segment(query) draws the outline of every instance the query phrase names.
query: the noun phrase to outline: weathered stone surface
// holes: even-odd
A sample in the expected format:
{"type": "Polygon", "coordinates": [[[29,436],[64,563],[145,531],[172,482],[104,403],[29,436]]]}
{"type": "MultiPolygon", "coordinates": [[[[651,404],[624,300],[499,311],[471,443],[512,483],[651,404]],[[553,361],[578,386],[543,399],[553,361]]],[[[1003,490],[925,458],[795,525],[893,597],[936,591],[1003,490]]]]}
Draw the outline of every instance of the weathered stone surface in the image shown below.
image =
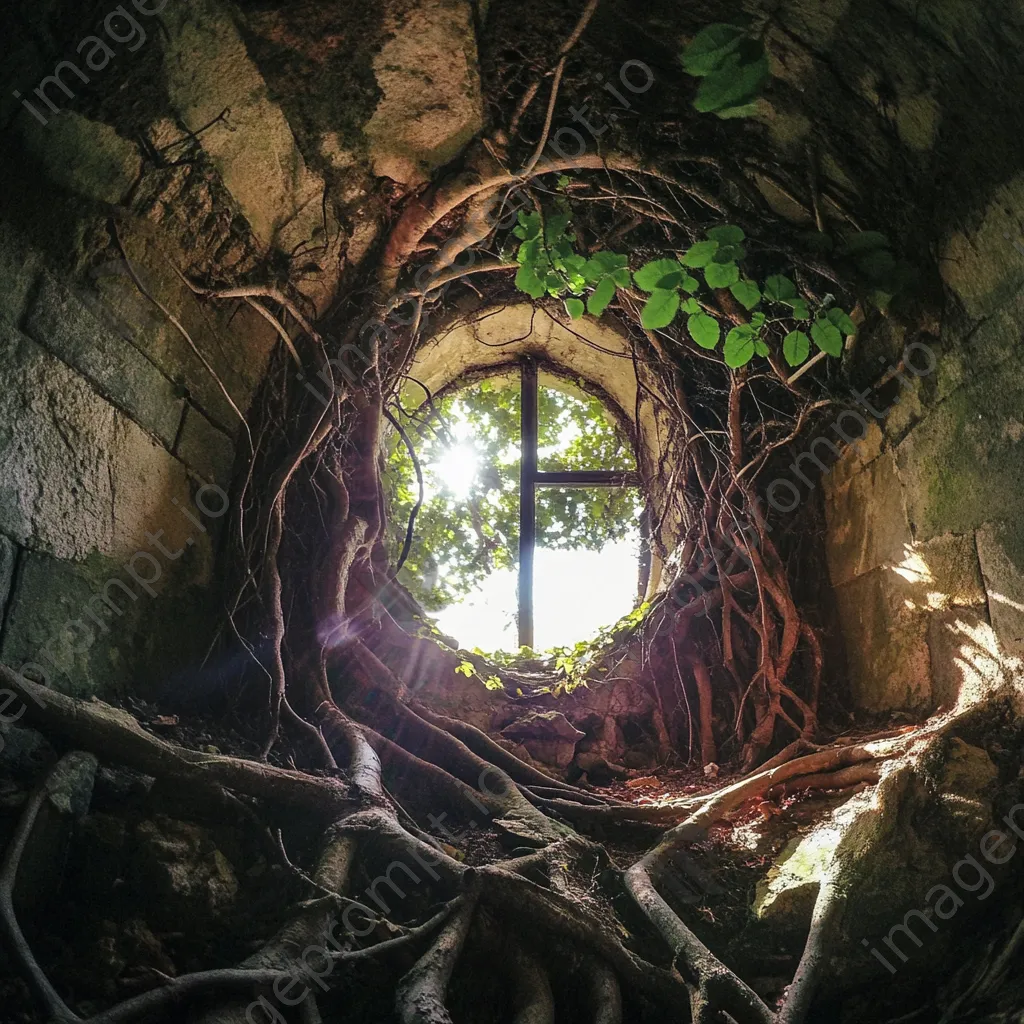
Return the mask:
{"type": "Polygon", "coordinates": [[[1005,681],[1004,662],[995,634],[986,617],[984,608],[965,608],[961,607],[934,612],[930,618],[928,636],[934,707],[939,708],[965,708],[977,703],[980,699],[991,694],[1005,681]]]}
{"type": "Polygon", "coordinates": [[[802,929],[810,919],[818,892],[820,880],[829,864],[841,834],[834,826],[826,825],[815,829],[806,835],[795,837],[787,843],[765,876],[757,885],[752,909],[758,919],[788,932],[802,929]]]}
{"type": "Polygon", "coordinates": [[[223,393],[225,389],[236,407],[245,413],[264,372],[270,352],[279,342],[272,326],[239,300],[230,302],[200,301],[178,277],[170,263],[182,268],[190,263],[188,253],[178,247],[169,235],[178,225],[168,226],[166,233],[159,237],[146,222],[132,221],[121,226],[121,238],[134,269],[149,291],[174,313],[209,366],[205,365],[174,326],[137,289],[121,263],[112,264],[94,276],[98,295],[93,311],[97,318],[107,320],[116,331],[129,339],[214,423],[231,432],[240,430],[239,416],[223,393]]]}
{"type": "MultiPolygon", "coordinates": [[[[863,440],[849,444],[843,448],[841,457],[834,463],[829,474],[824,480],[826,495],[838,488],[864,469],[873,461],[881,455],[884,441],[884,435],[877,422],[872,419],[869,423],[863,440]]],[[[858,426],[856,422],[850,421],[850,436],[855,436],[858,426]]]]}
{"type": "Polygon", "coordinates": [[[142,163],[138,147],[119,135],[111,125],[91,120],[69,108],[48,119],[49,123],[44,125],[29,117],[19,119],[22,139],[27,151],[53,182],[87,198],[114,204],[120,203],[139,175],[142,163]]]}
{"type": "Polygon", "coordinates": [[[174,452],[184,463],[208,480],[216,482],[226,488],[230,483],[235,451],[232,439],[217,428],[193,406],[188,405],[181,434],[174,452]]]}
{"type": "Polygon", "coordinates": [[[918,563],[921,568],[921,581],[928,589],[928,605],[934,608],[954,606],[981,606],[985,604],[986,597],[974,535],[944,534],[922,544],[915,545],[913,554],[909,560],[911,565],[918,563]]]}
{"type": "Polygon", "coordinates": [[[288,251],[321,233],[321,199],[324,182],[306,166],[282,110],[269,97],[265,81],[250,58],[233,20],[231,9],[215,0],[197,0],[188,4],[170,5],[164,14],[170,38],[164,55],[169,97],[186,125],[206,125],[230,107],[230,126],[220,121],[203,132],[200,140],[251,227],[264,244],[288,251]]]}
{"type": "Polygon", "coordinates": [[[44,274],[27,315],[25,332],[59,358],[77,370],[91,382],[101,394],[127,413],[141,426],[152,433],[168,448],[173,445],[181,419],[184,403],[176,387],[131,343],[107,330],[77,298],[48,274],[44,274]]]}
{"type": "Polygon", "coordinates": [[[229,908],[235,902],[239,887],[232,865],[203,829],[193,824],[159,816],[155,819],[140,822],[134,831],[135,853],[131,865],[131,884],[150,906],[154,922],[169,928],[186,926],[194,928],[196,918],[207,920],[229,908]]]}
{"type": "Polygon", "coordinates": [[[95,550],[124,563],[148,544],[146,533],[165,529],[168,545],[182,546],[194,528],[173,506],[172,497],[183,503],[190,499],[185,467],[143,432],[133,421],[103,400],[80,376],[33,341],[0,322],[0,528],[19,543],[39,548],[60,558],[80,559],[95,550]]]}
{"type": "Polygon", "coordinates": [[[1024,459],[1024,375],[1019,360],[1009,360],[948,397],[905,437],[897,449],[897,467],[905,489],[908,516],[916,538],[923,541],[945,532],[967,534],[988,520],[1018,520],[1024,489],[1020,468],[1024,459]]]}
{"type": "Polygon", "coordinates": [[[846,645],[852,698],[856,706],[871,711],[928,708],[932,700],[929,651],[927,642],[929,615],[926,592],[920,583],[905,579],[891,569],[879,568],[836,588],[836,597],[846,645]]]}
{"type": "Polygon", "coordinates": [[[370,155],[375,173],[412,186],[428,180],[430,172],[450,161],[482,127],[483,115],[472,7],[466,0],[418,0],[388,26],[393,35],[374,59],[374,73],[383,95],[364,130],[371,143],[370,155]]]}
{"type": "Polygon", "coordinates": [[[0,220],[0,317],[14,324],[20,323],[34,283],[41,270],[42,261],[40,256],[10,224],[0,220]]]}
{"type": "Polygon", "coordinates": [[[976,534],[978,552],[985,584],[990,618],[1002,650],[1011,657],[1024,660],[1024,571],[1021,567],[1022,556],[1018,531],[1001,524],[985,524],[976,534]]]}
{"type": "Polygon", "coordinates": [[[8,615],[0,659],[17,668],[29,662],[39,666],[53,688],[80,696],[152,687],[166,680],[192,658],[199,659],[211,627],[208,591],[194,582],[209,578],[212,556],[208,540],[198,540],[174,561],[164,558],[155,547],[146,549],[156,561],[136,560],[137,578],[133,578],[129,565],[94,553],[76,564],[31,551],[26,553],[8,615]],[[151,595],[139,581],[150,581],[151,595]]]}
{"type": "Polygon", "coordinates": [[[979,224],[967,233],[955,230],[945,241],[939,264],[944,281],[958,296],[969,316],[976,318],[989,316],[1010,299],[1024,284],[1024,261],[1013,246],[1014,237],[1006,238],[1011,224],[1024,220],[1024,173],[995,188],[979,224]]]}
{"type": "Polygon", "coordinates": [[[0,534],[0,621],[1,621],[10,596],[17,553],[17,547],[6,537],[0,534]]]}
{"type": "Polygon", "coordinates": [[[564,769],[573,761],[576,744],[585,734],[573,726],[561,712],[549,711],[545,712],[531,712],[505,728],[501,733],[506,737],[522,744],[537,761],[564,769]]]}
{"type": "Polygon", "coordinates": [[[834,585],[840,585],[881,566],[900,563],[905,558],[913,540],[904,507],[903,492],[892,455],[886,451],[846,483],[829,492],[826,508],[828,527],[827,552],[831,577],[834,585]]]}

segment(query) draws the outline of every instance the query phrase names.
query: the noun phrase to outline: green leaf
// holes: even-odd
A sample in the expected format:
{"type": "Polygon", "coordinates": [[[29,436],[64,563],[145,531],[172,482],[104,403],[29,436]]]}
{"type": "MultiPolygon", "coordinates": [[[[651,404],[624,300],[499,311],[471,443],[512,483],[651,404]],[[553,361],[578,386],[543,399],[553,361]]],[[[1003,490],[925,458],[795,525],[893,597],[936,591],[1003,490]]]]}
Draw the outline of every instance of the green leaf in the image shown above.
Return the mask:
{"type": "Polygon", "coordinates": [[[634,279],[638,287],[647,292],[655,292],[659,287],[659,282],[667,276],[675,273],[680,275],[680,281],[682,277],[682,272],[678,261],[666,258],[653,261],[646,264],[634,273],[634,279]]]}
{"type": "Polygon", "coordinates": [[[839,250],[840,255],[856,256],[879,250],[890,249],[889,239],[883,233],[871,231],[864,231],[845,237],[839,250]]]}
{"type": "Polygon", "coordinates": [[[680,296],[677,290],[664,290],[653,292],[644,307],[641,314],[641,322],[643,327],[648,330],[654,330],[668,326],[675,317],[680,305],[680,296]]]}
{"type": "Polygon", "coordinates": [[[817,319],[811,329],[811,336],[818,347],[829,355],[837,357],[842,354],[843,340],[839,330],[828,319],[817,319]]]}
{"type": "Polygon", "coordinates": [[[523,264],[517,273],[515,280],[515,284],[518,289],[526,293],[536,300],[545,293],[545,286],[530,264],[523,264]]]}
{"type": "Polygon", "coordinates": [[[714,112],[746,104],[755,99],[770,75],[769,63],[763,45],[755,41],[744,41],[738,51],[727,55],[718,68],[703,79],[694,102],[694,107],[700,112],[714,112]]]}
{"type": "Polygon", "coordinates": [[[713,259],[719,247],[719,242],[712,240],[708,240],[697,243],[687,250],[680,261],[684,266],[692,268],[702,268],[708,265],[713,259]]]}
{"type": "Polygon", "coordinates": [[[701,312],[701,307],[698,301],[690,295],[681,303],[681,309],[684,313],[691,314],[697,314],[701,312]]]}
{"type": "Polygon", "coordinates": [[[657,282],[655,290],[668,290],[677,289],[683,280],[684,272],[677,267],[675,271],[667,274],[657,282]]]}
{"type": "Polygon", "coordinates": [[[565,307],[571,319],[576,320],[580,319],[585,311],[584,302],[577,298],[565,298],[565,307]]]}
{"type": "Polygon", "coordinates": [[[748,280],[742,280],[729,287],[730,291],[739,303],[744,306],[747,310],[751,310],[759,304],[761,300],[761,291],[755,282],[748,280]]]}
{"type": "Polygon", "coordinates": [[[779,302],[787,302],[797,296],[797,288],[792,280],[782,275],[774,275],[767,278],[764,284],[764,294],[770,301],[779,302]]]}
{"type": "Polygon", "coordinates": [[[741,367],[747,364],[755,353],[755,331],[748,325],[741,325],[730,330],[726,338],[723,354],[726,365],[733,369],[741,367]]]}
{"type": "Polygon", "coordinates": [[[806,300],[802,299],[792,299],[789,304],[791,305],[793,318],[800,320],[805,320],[810,318],[810,311],[806,300]]]}
{"type": "Polygon", "coordinates": [[[614,280],[610,277],[605,277],[598,285],[587,300],[587,310],[592,316],[599,317],[614,297],[616,289],[614,280]]]}
{"type": "Polygon", "coordinates": [[[682,280],[679,285],[679,288],[684,292],[693,294],[698,291],[700,287],[700,284],[698,280],[688,274],[684,274],[682,280]]]}
{"type": "Polygon", "coordinates": [[[726,263],[742,260],[746,255],[746,249],[741,245],[737,244],[721,245],[713,259],[714,262],[721,263],[726,263]]]}
{"type": "Polygon", "coordinates": [[[856,327],[847,313],[837,307],[829,310],[827,314],[828,320],[841,331],[844,335],[849,336],[856,334],[856,327]]]}
{"type": "Polygon", "coordinates": [[[545,287],[548,293],[553,297],[557,297],[564,293],[567,289],[567,284],[560,275],[554,272],[548,272],[544,280],[545,287]]]}
{"type": "Polygon", "coordinates": [[[783,344],[783,354],[788,364],[794,367],[800,365],[807,359],[810,349],[810,339],[803,331],[792,331],[785,338],[783,344]]]}
{"type": "Polygon", "coordinates": [[[696,344],[705,349],[714,349],[718,344],[720,337],[720,325],[716,319],[702,312],[697,312],[689,316],[687,323],[687,330],[696,344]]]}
{"type": "Polygon", "coordinates": [[[751,318],[751,326],[756,330],[760,330],[766,322],[766,315],[762,312],[755,312],[751,318]]]}
{"type": "Polygon", "coordinates": [[[512,232],[518,237],[524,240],[528,240],[539,237],[541,226],[541,221],[540,214],[536,212],[527,214],[523,211],[519,211],[518,220],[519,226],[512,232]]]}
{"type": "MultiPolygon", "coordinates": [[[[586,260],[581,271],[589,283],[595,284],[606,275],[614,273],[628,267],[628,259],[627,255],[606,251],[599,251],[586,260]]],[[[626,283],[623,287],[628,286],[628,278],[626,283]]]]}
{"type": "Polygon", "coordinates": [[[708,286],[714,289],[727,288],[739,281],[739,267],[734,263],[728,263],[724,264],[712,263],[705,268],[705,278],[708,286]]]}
{"type": "Polygon", "coordinates": [[[545,227],[545,236],[549,245],[555,244],[564,234],[570,218],[568,213],[557,213],[549,215],[545,227]]]}
{"type": "Polygon", "coordinates": [[[632,277],[628,268],[621,268],[612,272],[611,276],[617,286],[623,288],[628,288],[632,282],[632,277]]]}
{"type": "Polygon", "coordinates": [[[770,350],[766,343],[760,338],[755,338],[754,345],[755,353],[762,357],[768,357],[770,354],[770,350]]]}
{"type": "Polygon", "coordinates": [[[707,26],[696,35],[682,53],[681,60],[684,69],[687,73],[696,77],[704,77],[720,66],[724,59],[737,48],[745,37],[743,28],[728,24],[716,23],[707,26]]]}
{"type": "Polygon", "coordinates": [[[738,244],[743,242],[746,237],[744,231],[739,227],[735,225],[723,225],[708,230],[706,234],[708,238],[719,242],[724,245],[738,244]]]}

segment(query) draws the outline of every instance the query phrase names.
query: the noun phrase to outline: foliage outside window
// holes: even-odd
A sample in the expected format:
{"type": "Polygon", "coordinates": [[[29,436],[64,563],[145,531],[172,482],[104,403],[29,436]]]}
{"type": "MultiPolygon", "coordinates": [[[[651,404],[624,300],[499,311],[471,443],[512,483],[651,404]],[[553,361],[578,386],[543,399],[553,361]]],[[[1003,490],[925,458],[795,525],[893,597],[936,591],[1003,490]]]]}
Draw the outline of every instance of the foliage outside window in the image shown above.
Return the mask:
{"type": "MultiPolygon", "coordinates": [[[[414,542],[399,578],[427,610],[436,611],[464,598],[493,571],[517,567],[519,542],[520,394],[518,379],[489,379],[449,393],[398,418],[413,443],[424,474],[425,501],[416,518],[414,542]]],[[[544,471],[635,470],[635,459],[629,443],[600,400],[582,393],[570,394],[542,385],[538,392],[539,468],[544,471]]],[[[624,539],[635,526],[642,506],[634,488],[575,487],[538,489],[536,497],[538,544],[550,548],[599,551],[610,542],[624,539]]],[[[397,431],[388,441],[387,467],[392,551],[397,558],[418,492],[413,464],[397,431]]]]}

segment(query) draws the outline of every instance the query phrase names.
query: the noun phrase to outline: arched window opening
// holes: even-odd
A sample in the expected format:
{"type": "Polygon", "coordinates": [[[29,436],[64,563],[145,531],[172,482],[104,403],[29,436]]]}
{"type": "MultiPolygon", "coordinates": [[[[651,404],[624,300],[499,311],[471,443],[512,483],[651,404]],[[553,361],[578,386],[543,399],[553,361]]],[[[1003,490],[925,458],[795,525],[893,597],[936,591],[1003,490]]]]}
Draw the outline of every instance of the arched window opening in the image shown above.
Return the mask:
{"type": "MultiPolygon", "coordinates": [[[[416,515],[413,540],[399,578],[436,620],[439,629],[465,646],[489,651],[562,647],[585,640],[631,611],[646,587],[648,555],[643,537],[644,510],[633,447],[617,413],[582,384],[525,360],[483,379],[458,384],[410,409],[409,404],[396,415],[414,449],[423,477],[423,504],[416,515]]],[[[387,481],[394,557],[401,551],[419,492],[414,464],[398,431],[389,438],[387,481]]]]}

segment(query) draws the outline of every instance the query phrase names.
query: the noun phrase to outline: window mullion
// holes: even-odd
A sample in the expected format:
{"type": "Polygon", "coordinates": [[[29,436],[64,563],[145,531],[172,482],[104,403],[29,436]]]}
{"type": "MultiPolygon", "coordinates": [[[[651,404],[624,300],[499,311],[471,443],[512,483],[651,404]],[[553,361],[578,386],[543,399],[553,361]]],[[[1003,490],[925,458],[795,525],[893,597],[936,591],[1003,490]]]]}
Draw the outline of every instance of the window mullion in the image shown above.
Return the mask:
{"type": "Polygon", "coordinates": [[[520,442],[521,448],[518,601],[519,646],[533,647],[534,636],[533,594],[534,582],[534,561],[536,541],[536,492],[538,457],[538,397],[537,368],[535,362],[527,360],[521,364],[521,419],[520,442]]]}

